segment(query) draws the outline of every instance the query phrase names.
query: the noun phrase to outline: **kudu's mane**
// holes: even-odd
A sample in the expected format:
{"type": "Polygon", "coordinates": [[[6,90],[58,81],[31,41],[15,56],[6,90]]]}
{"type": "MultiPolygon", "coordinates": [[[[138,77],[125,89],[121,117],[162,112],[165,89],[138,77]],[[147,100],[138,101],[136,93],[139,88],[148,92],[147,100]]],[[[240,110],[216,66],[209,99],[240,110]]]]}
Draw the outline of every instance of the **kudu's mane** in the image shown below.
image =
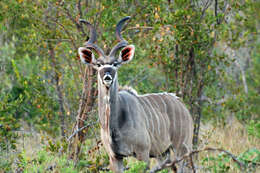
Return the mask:
{"type": "Polygon", "coordinates": [[[125,91],[132,95],[137,97],[150,95],[151,94],[162,94],[160,95],[166,94],[170,95],[174,97],[180,101],[182,101],[182,99],[179,99],[181,98],[177,96],[176,93],[170,93],[166,92],[160,93],[152,93],[142,94],[138,94],[138,92],[136,90],[129,86],[119,86],[118,92],[119,90],[119,92],[121,91],[125,91]]]}
{"type": "Polygon", "coordinates": [[[138,94],[136,90],[129,86],[119,86],[118,92],[119,91],[120,92],[121,91],[125,91],[134,96],[138,96],[138,94]]]}

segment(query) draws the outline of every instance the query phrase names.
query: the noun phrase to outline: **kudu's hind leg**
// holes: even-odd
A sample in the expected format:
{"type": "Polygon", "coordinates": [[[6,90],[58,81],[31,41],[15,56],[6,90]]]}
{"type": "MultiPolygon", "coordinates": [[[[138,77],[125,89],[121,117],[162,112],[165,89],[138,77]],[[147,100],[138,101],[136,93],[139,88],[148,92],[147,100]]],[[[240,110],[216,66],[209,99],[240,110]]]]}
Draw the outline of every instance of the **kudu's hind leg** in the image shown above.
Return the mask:
{"type": "MultiPolygon", "coordinates": [[[[177,173],[189,173],[193,171],[187,166],[190,164],[190,160],[188,159],[186,160],[182,160],[178,165],[177,173]]],[[[183,156],[187,153],[190,152],[190,148],[187,145],[183,144],[179,149],[177,153],[177,158],[181,158],[183,156]]]]}
{"type": "Polygon", "coordinates": [[[110,156],[110,169],[115,173],[123,173],[124,169],[123,164],[123,160],[122,158],[118,159],[120,158],[116,158],[112,156],[110,156]]]}

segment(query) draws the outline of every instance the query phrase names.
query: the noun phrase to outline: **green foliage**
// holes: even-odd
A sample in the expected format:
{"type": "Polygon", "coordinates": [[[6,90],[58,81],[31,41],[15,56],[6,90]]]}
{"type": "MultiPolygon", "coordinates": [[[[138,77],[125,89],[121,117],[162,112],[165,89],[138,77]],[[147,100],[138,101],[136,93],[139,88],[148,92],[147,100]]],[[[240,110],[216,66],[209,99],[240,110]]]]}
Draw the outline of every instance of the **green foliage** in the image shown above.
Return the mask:
{"type": "MultiPolygon", "coordinates": [[[[2,74],[0,78],[3,84],[0,89],[1,93],[0,94],[1,103],[0,101],[0,137],[1,135],[0,142],[0,149],[5,150],[12,149],[16,149],[15,142],[16,144],[15,139],[16,140],[18,136],[17,135],[14,131],[18,130],[20,126],[19,120],[18,120],[16,115],[17,111],[17,105],[19,105],[23,100],[23,96],[18,94],[23,91],[22,90],[19,86],[14,86],[11,90],[7,90],[6,92],[5,84],[8,88],[11,84],[11,79],[6,76],[2,76],[2,74]]],[[[11,62],[6,61],[8,57],[13,55],[14,51],[10,50],[15,46],[4,45],[0,50],[1,56],[2,54],[1,65],[1,69],[5,72],[10,73],[10,71],[12,67],[11,62]]]]}
{"type": "Polygon", "coordinates": [[[143,172],[145,170],[146,166],[147,166],[145,162],[134,162],[130,164],[129,167],[130,169],[124,172],[129,173],[143,172]]]}
{"type": "Polygon", "coordinates": [[[62,140],[53,140],[51,139],[47,136],[46,138],[42,138],[41,140],[43,144],[46,140],[47,142],[47,144],[45,146],[45,150],[49,152],[57,153],[59,153],[57,152],[62,153],[67,150],[68,146],[68,143],[66,141],[62,140]]]}
{"type": "Polygon", "coordinates": [[[16,168],[22,170],[25,172],[38,172],[55,171],[69,173],[74,173],[78,172],[77,169],[74,168],[74,165],[72,161],[68,160],[66,155],[62,155],[60,156],[56,154],[50,153],[43,150],[37,153],[36,157],[32,158],[31,158],[25,155],[27,154],[23,152],[18,155],[17,167],[19,168],[16,168]]]}
{"type": "Polygon", "coordinates": [[[260,151],[254,148],[240,154],[238,158],[238,161],[242,163],[245,167],[241,168],[240,167],[238,164],[239,163],[234,162],[231,157],[226,154],[222,153],[221,153],[216,156],[212,156],[206,157],[201,161],[204,166],[204,170],[212,172],[217,173],[223,172],[224,173],[228,172],[241,171],[243,170],[252,172],[257,170],[257,163],[259,167],[260,159],[260,151]]]}
{"type": "MultiPolygon", "coordinates": [[[[44,86],[45,80],[37,75],[40,64],[38,63],[39,57],[35,59],[30,59],[27,54],[22,60],[15,60],[12,55],[4,55],[5,51],[10,51],[8,50],[3,51],[3,59],[6,64],[10,64],[10,66],[6,65],[6,71],[10,71],[6,76],[2,78],[3,82],[8,84],[8,86],[1,88],[1,93],[0,97],[4,100],[1,103],[0,111],[1,113],[1,122],[3,122],[3,126],[12,124],[15,128],[10,128],[10,130],[16,130],[20,126],[15,123],[10,123],[11,120],[18,123],[21,118],[26,121],[30,124],[36,124],[36,126],[48,130],[48,129],[52,131],[56,129],[51,128],[57,119],[57,115],[55,115],[55,111],[57,111],[57,104],[55,104],[54,99],[47,94],[44,86]]],[[[9,48],[15,51],[14,46],[9,48]]]]}
{"type": "Polygon", "coordinates": [[[247,125],[247,130],[249,135],[258,137],[259,139],[260,137],[260,121],[251,120],[247,125]]]}
{"type": "Polygon", "coordinates": [[[4,170],[2,171],[11,172],[12,170],[12,165],[14,162],[17,156],[15,156],[15,157],[10,154],[10,149],[8,152],[4,150],[5,151],[0,150],[0,165],[1,171],[4,170]]]}
{"type": "Polygon", "coordinates": [[[220,154],[216,157],[208,157],[203,159],[202,162],[203,165],[207,165],[206,170],[212,172],[216,173],[218,172],[225,173],[223,172],[228,172],[230,169],[230,157],[225,154],[220,154]]]}
{"type": "Polygon", "coordinates": [[[254,148],[252,148],[245,152],[241,154],[240,153],[239,159],[241,162],[245,164],[248,170],[254,171],[254,170],[258,169],[260,161],[260,151],[258,149],[254,148]]]}

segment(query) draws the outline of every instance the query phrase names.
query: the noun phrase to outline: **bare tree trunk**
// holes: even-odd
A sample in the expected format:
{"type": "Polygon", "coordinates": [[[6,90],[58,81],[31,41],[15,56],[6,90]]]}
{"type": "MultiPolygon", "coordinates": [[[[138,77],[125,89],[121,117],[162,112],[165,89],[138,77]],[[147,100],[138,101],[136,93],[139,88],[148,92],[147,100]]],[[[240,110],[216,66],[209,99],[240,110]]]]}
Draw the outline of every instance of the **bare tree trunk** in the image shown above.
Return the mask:
{"type": "Polygon", "coordinates": [[[193,137],[193,149],[197,149],[198,146],[200,125],[202,114],[202,102],[200,99],[198,102],[198,105],[196,105],[197,109],[196,107],[196,114],[194,114],[194,127],[193,134],[194,132],[193,137]]]}
{"type": "Polygon", "coordinates": [[[96,71],[91,67],[86,67],[84,77],[84,83],[82,95],[78,111],[77,120],[74,126],[72,133],[72,135],[75,131],[78,131],[74,137],[74,138],[71,139],[69,146],[69,158],[74,160],[75,164],[78,160],[78,158],[81,151],[81,146],[85,139],[87,129],[80,131],[77,130],[80,129],[86,125],[85,123],[87,120],[88,116],[92,109],[93,108],[96,96],[96,90],[97,90],[94,84],[95,82],[95,75],[96,71]]]}

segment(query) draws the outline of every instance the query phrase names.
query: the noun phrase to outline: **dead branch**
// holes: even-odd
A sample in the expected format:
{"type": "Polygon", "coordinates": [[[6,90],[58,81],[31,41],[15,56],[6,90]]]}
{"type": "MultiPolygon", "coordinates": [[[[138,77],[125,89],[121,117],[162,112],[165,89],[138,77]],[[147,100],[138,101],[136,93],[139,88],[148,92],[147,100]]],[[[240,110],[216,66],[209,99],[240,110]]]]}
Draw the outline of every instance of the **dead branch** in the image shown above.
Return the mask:
{"type": "Polygon", "coordinates": [[[83,14],[82,11],[81,4],[81,0],[78,0],[77,5],[78,10],[79,14],[79,16],[81,19],[83,14]]]}
{"type": "MultiPolygon", "coordinates": [[[[72,23],[74,23],[74,24],[79,32],[83,34],[84,38],[86,35],[86,34],[84,30],[82,25],[78,22],[74,16],[71,15],[73,14],[71,14],[69,9],[65,7],[65,2],[61,4],[60,3],[58,7],[62,10],[62,14],[63,13],[69,18],[72,23]]],[[[81,7],[80,4],[81,2],[79,1],[77,6],[78,8],[79,11],[81,7]]]]}
{"type": "Polygon", "coordinates": [[[127,85],[131,86],[135,83],[137,79],[143,75],[146,70],[147,72],[147,70],[145,67],[144,69],[140,71],[137,75],[130,80],[129,81],[127,84],[127,85]]]}
{"type": "Polygon", "coordinates": [[[69,39],[71,42],[74,49],[75,50],[77,50],[77,47],[74,39],[73,38],[73,37],[63,24],[59,22],[54,18],[53,18],[50,16],[48,17],[60,27],[62,28],[65,33],[66,33],[69,38],[69,39]]]}
{"type": "Polygon", "coordinates": [[[75,130],[72,135],[67,138],[67,141],[70,141],[72,137],[73,137],[78,133],[86,128],[87,128],[94,125],[98,123],[98,121],[96,121],[91,123],[90,123],[84,126],[79,129],[75,130]]]}
{"type": "MultiPolygon", "coordinates": [[[[225,149],[217,148],[208,147],[203,149],[198,150],[194,150],[184,155],[180,158],[174,160],[170,163],[162,166],[161,168],[172,167],[176,165],[178,163],[182,161],[187,159],[191,164],[191,165],[194,165],[192,159],[191,159],[193,155],[197,154],[201,152],[208,151],[214,151],[223,152],[229,156],[230,157],[231,157],[234,162],[238,164],[241,170],[245,170],[246,166],[245,164],[238,160],[237,156],[236,156],[228,151],[224,150],[225,149]]],[[[154,170],[153,173],[157,172],[163,169],[156,169],[158,170],[154,170]]],[[[260,163],[254,163],[255,165],[260,166],[260,163]]],[[[192,166],[193,173],[195,170],[194,166],[192,166]]]]}
{"type": "Polygon", "coordinates": [[[143,29],[150,30],[154,29],[154,27],[146,26],[141,26],[137,27],[130,27],[127,29],[123,31],[122,32],[122,33],[127,31],[128,30],[139,29],[143,29]]]}
{"type": "Polygon", "coordinates": [[[207,0],[207,2],[206,2],[204,7],[203,7],[201,15],[200,20],[201,21],[205,15],[206,10],[209,8],[212,3],[212,0],[207,0]]]}
{"type": "Polygon", "coordinates": [[[220,23],[218,16],[218,0],[215,0],[215,15],[217,24],[221,24],[220,23]]]}

